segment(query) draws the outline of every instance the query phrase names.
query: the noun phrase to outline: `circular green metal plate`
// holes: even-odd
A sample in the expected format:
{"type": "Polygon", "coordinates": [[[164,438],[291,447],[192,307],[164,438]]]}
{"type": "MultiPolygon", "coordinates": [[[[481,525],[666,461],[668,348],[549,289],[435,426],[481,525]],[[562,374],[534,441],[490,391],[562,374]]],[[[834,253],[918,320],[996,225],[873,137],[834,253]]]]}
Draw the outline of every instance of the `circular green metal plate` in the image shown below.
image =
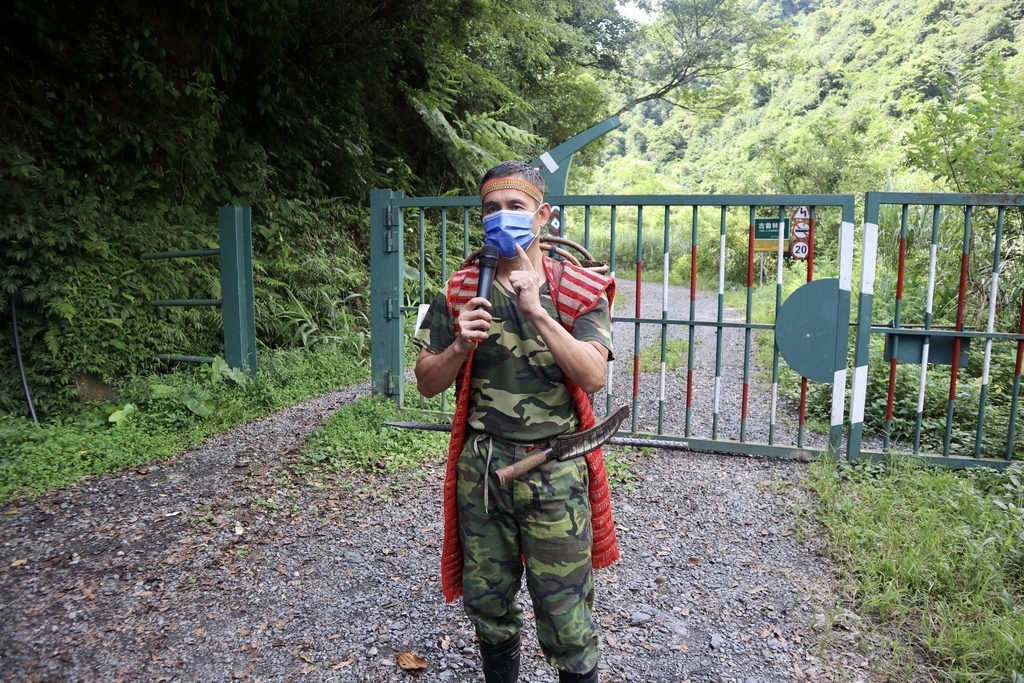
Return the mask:
{"type": "Polygon", "coordinates": [[[837,334],[839,280],[835,279],[824,279],[805,284],[791,294],[782,305],[776,317],[776,344],[783,358],[789,366],[806,378],[819,382],[832,383],[834,378],[837,334]]]}

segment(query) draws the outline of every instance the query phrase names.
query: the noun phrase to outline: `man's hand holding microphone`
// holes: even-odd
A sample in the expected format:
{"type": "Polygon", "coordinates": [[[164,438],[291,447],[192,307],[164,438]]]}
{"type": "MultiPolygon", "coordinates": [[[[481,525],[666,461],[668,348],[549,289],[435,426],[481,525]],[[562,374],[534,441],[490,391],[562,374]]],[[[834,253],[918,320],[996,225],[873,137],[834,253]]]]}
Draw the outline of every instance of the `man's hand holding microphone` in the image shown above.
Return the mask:
{"type": "Polygon", "coordinates": [[[487,339],[492,321],[492,316],[486,308],[491,306],[489,299],[491,295],[492,286],[498,262],[498,251],[494,246],[484,245],[481,250],[478,259],[480,273],[477,296],[469,300],[462,308],[458,317],[459,333],[455,343],[461,344],[461,350],[467,353],[478,343],[487,339]]]}

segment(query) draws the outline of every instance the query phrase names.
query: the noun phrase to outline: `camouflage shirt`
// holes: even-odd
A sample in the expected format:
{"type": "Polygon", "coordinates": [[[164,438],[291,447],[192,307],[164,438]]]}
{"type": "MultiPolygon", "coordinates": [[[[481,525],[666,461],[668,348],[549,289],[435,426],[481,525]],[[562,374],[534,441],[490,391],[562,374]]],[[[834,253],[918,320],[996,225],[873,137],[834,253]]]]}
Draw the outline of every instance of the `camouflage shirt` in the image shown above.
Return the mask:
{"type": "MultiPolygon", "coordinates": [[[[474,354],[468,421],[468,427],[505,439],[524,442],[539,442],[576,429],[577,423],[576,411],[565,383],[564,374],[535,328],[520,311],[512,295],[495,279],[490,299],[492,322],[488,339],[479,344],[474,354]]],[[[455,341],[455,320],[447,305],[447,284],[433,300],[414,338],[415,345],[438,354],[455,341]]],[[[591,310],[576,318],[572,332],[574,338],[581,341],[595,341],[612,351],[608,299],[603,293],[600,300],[591,310]]],[[[546,282],[540,291],[542,307],[554,320],[559,319],[546,282]]]]}

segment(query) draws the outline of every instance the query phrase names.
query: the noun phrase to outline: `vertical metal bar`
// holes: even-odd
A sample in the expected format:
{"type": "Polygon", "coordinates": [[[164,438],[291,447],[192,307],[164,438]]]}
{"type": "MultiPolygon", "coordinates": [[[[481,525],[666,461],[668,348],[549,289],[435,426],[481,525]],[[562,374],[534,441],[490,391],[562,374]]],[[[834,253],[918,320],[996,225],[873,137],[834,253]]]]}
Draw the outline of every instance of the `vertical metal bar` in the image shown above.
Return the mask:
{"type": "Polygon", "coordinates": [[[809,250],[807,262],[807,282],[809,283],[813,281],[814,260],[815,250],[816,214],[816,206],[810,206],[810,215],[808,240],[809,250]]]}
{"type": "MultiPolygon", "coordinates": [[[[924,327],[926,331],[931,329],[933,314],[934,294],[937,271],[937,260],[938,238],[941,208],[936,203],[933,207],[929,262],[929,272],[927,285],[924,327]]],[[[921,446],[921,438],[930,349],[930,336],[924,336],[922,342],[922,356],[919,383],[913,454],[919,454],[921,446]]]]}
{"type": "MultiPolygon", "coordinates": [[[[1017,351],[1011,403],[1006,451],[1005,458],[1011,461],[1015,442],[1015,426],[1017,419],[1019,401],[1021,390],[1022,369],[1024,369],[1024,339],[1017,342],[1017,351]]],[[[1018,330],[1018,334],[1024,335],[1024,292],[1022,292],[1018,330]]]]}
{"type": "MultiPolygon", "coordinates": [[[[801,377],[801,387],[798,422],[798,437],[797,444],[798,448],[803,448],[805,440],[808,381],[806,377],[801,377]]],[[[816,215],[816,207],[812,206],[810,212],[809,232],[808,237],[809,250],[807,262],[807,283],[813,282],[814,250],[815,229],[816,215]]]]}
{"type": "MultiPolygon", "coordinates": [[[[905,276],[908,212],[910,206],[903,203],[901,213],[896,296],[894,310],[893,328],[897,330],[901,327],[901,314],[905,276]]],[[[891,342],[892,346],[892,357],[890,361],[890,366],[886,413],[883,431],[883,449],[888,451],[891,445],[891,430],[893,418],[898,360],[899,336],[894,334],[891,342]]]]}
{"type": "MultiPolygon", "coordinates": [[[[868,193],[865,211],[865,230],[862,255],[862,273],[858,315],[857,347],[855,353],[855,365],[851,389],[850,432],[847,449],[847,459],[859,457],[863,427],[864,404],[866,395],[868,350],[873,301],[873,292],[877,243],[878,201],[874,202],[874,220],[868,219],[872,193],[868,193]]],[[[844,416],[852,291],[855,206],[851,203],[843,206],[840,239],[839,297],[837,301],[837,323],[830,437],[828,451],[830,456],[838,457],[841,450],[844,416]]]]}
{"type": "Polygon", "coordinates": [[[740,443],[746,442],[746,429],[748,413],[750,374],[750,361],[752,334],[752,301],[754,282],[754,253],[755,207],[749,206],[749,213],[746,305],[745,320],[746,324],[744,332],[744,351],[742,397],[740,429],[740,443]]]}
{"type": "Polygon", "coordinates": [[[585,208],[584,240],[584,247],[588,252],[591,251],[591,223],[592,213],[591,206],[587,205],[585,208]]]}
{"type": "MultiPolygon", "coordinates": [[[[609,273],[610,277],[614,280],[616,276],[616,240],[617,206],[610,206],[610,212],[609,273]]],[[[613,360],[607,364],[606,397],[606,414],[611,414],[612,410],[613,383],[614,377],[615,361],[613,360]]],[[[614,347],[614,325],[612,325],[612,342],[614,347]]]]}
{"type": "Polygon", "coordinates": [[[690,298],[688,339],[687,360],[687,384],[685,428],[685,436],[689,437],[691,433],[691,422],[693,399],[695,348],[695,331],[696,305],[697,277],[698,249],[698,206],[694,205],[692,209],[690,274],[689,298],[690,298]]]}
{"type": "Polygon", "coordinates": [[[663,434],[666,394],[667,355],[668,305],[670,254],[670,207],[666,204],[664,211],[663,258],[662,297],[661,351],[659,406],[658,434],[663,434]]]}
{"type": "MultiPolygon", "coordinates": [[[[441,235],[440,239],[441,261],[441,284],[446,283],[448,279],[447,272],[447,238],[448,222],[447,207],[441,207],[441,235]]],[[[447,391],[440,393],[440,410],[447,413],[447,391]]],[[[427,302],[421,301],[421,304],[427,302]]]]}
{"type": "Polygon", "coordinates": [[[470,211],[469,207],[463,207],[463,259],[468,258],[470,251],[469,245],[470,225],[470,220],[469,219],[470,211]]]}
{"type": "MultiPolygon", "coordinates": [[[[635,302],[635,318],[639,319],[641,315],[643,250],[643,206],[637,206],[636,257],[635,302]]],[[[638,418],[637,414],[639,387],[639,372],[641,335],[640,322],[634,322],[634,331],[633,387],[632,402],[632,430],[634,434],[638,429],[638,418]]]]}
{"type": "Polygon", "coordinates": [[[426,298],[425,281],[425,209],[421,207],[418,211],[418,227],[419,249],[418,248],[419,270],[418,282],[419,288],[419,302],[424,303],[426,298]]]}
{"type": "Polygon", "coordinates": [[[441,260],[441,283],[447,282],[447,236],[448,224],[447,207],[441,207],[441,234],[440,238],[441,260]]]}
{"type": "MultiPolygon", "coordinates": [[[[785,241],[784,225],[785,221],[785,207],[780,206],[778,211],[779,225],[777,242],[776,283],[776,291],[774,317],[782,307],[782,298],[784,267],[784,262],[783,258],[785,241]]],[[[778,404],[779,366],[779,360],[780,356],[777,344],[773,344],[772,382],[768,445],[774,444],[778,404]]],[[[777,335],[777,327],[773,324],[773,335],[777,335]]]]}
{"type": "Polygon", "coordinates": [[[252,266],[251,208],[227,206],[218,208],[220,240],[222,306],[225,352],[225,360],[230,367],[243,369],[248,375],[254,375],[257,369],[256,365],[254,296],[252,266]]]}
{"type": "MultiPolygon", "coordinates": [[[[992,276],[989,299],[989,307],[986,331],[989,335],[994,333],[996,310],[996,305],[998,294],[999,277],[1001,268],[1001,245],[1005,211],[1004,207],[999,207],[997,215],[996,235],[993,259],[992,276]]],[[[981,457],[981,450],[990,373],[990,367],[993,339],[989,336],[986,340],[984,357],[981,390],[979,400],[979,409],[974,454],[975,459],[981,457]]]]}
{"type": "Polygon", "coordinates": [[[401,383],[393,380],[403,372],[403,333],[401,316],[393,315],[392,302],[398,300],[401,294],[403,241],[400,226],[393,225],[395,219],[391,209],[391,201],[402,194],[389,190],[372,190],[371,195],[370,238],[371,262],[371,383],[373,394],[389,396],[395,399],[398,405],[402,405],[401,383]]]}
{"type": "Polygon", "coordinates": [[[716,351],[714,397],[712,435],[712,439],[717,439],[720,410],[721,380],[723,337],[723,328],[721,324],[724,319],[724,297],[726,254],[726,206],[721,207],[719,246],[719,271],[717,320],[719,324],[716,329],[716,351]]]}
{"type": "MultiPolygon", "coordinates": [[[[965,312],[967,279],[968,274],[971,238],[971,224],[973,212],[973,206],[968,205],[965,210],[963,244],[961,258],[960,281],[958,295],[956,326],[956,331],[962,331],[965,312]]],[[[959,365],[959,357],[961,346],[961,338],[957,337],[953,343],[953,354],[950,378],[950,384],[943,451],[943,456],[948,458],[950,449],[959,365]]]]}
{"type": "MultiPolygon", "coordinates": [[[[425,274],[425,209],[421,206],[418,210],[418,263],[419,267],[418,282],[418,300],[421,305],[426,303],[425,274]]],[[[424,396],[418,392],[416,392],[418,399],[418,403],[421,410],[426,408],[426,400],[424,396]]],[[[404,371],[402,377],[404,382],[404,371]]]]}

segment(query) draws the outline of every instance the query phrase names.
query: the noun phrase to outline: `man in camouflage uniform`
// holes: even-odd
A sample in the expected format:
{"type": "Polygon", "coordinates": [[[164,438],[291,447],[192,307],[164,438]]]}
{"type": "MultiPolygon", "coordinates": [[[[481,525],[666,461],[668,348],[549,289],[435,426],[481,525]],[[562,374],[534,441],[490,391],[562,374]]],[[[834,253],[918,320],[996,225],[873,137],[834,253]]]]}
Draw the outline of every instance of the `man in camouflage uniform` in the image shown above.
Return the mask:
{"type": "MultiPolygon", "coordinates": [[[[461,545],[461,573],[444,592],[449,601],[463,591],[464,606],[478,634],[486,683],[510,683],[517,680],[523,611],[516,600],[524,567],[536,617],[538,637],[547,661],[559,670],[559,681],[597,682],[598,645],[592,610],[593,603],[591,498],[593,466],[582,458],[562,462],[552,459],[502,488],[492,473],[522,458],[537,444],[580,427],[579,396],[602,389],[611,348],[609,292],[615,291],[610,280],[583,274],[598,285],[570,326],[563,324],[551,294],[551,261],[543,256],[537,236],[549,218],[551,207],[543,201],[544,182],[538,171],[520,162],[506,162],[491,169],[481,181],[482,208],[488,242],[497,241],[500,257],[489,301],[476,296],[476,271],[470,272],[471,293],[458,296],[450,289],[461,286],[458,272],[432,301],[413,341],[422,348],[415,368],[419,389],[426,397],[436,395],[456,382],[466,399],[457,405],[447,485],[457,503],[457,545],[461,545]],[[513,241],[501,239],[503,216],[524,228],[513,241]]],[[[611,551],[603,551],[603,566],[619,556],[611,528],[611,551]]],[[[598,472],[607,493],[603,464],[598,472]]]]}

